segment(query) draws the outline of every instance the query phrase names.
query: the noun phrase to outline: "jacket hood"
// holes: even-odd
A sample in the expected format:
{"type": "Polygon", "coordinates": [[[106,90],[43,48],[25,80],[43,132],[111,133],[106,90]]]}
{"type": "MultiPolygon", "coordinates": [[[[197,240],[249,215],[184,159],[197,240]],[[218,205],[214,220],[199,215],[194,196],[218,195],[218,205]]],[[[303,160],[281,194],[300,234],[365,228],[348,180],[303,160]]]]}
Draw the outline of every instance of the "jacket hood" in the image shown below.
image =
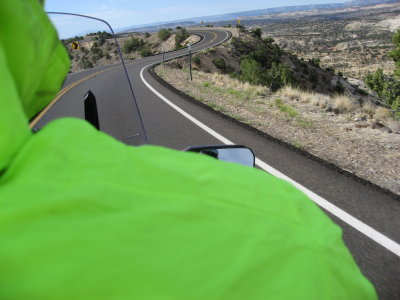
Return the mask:
{"type": "Polygon", "coordinates": [[[16,154],[30,136],[30,130],[28,124],[29,120],[47,105],[54,97],[58,91],[68,71],[70,62],[67,53],[59,39],[56,31],[45,12],[41,3],[36,0],[1,0],[0,5],[0,10],[2,14],[0,21],[0,70],[1,74],[0,89],[1,93],[0,100],[0,171],[5,169],[16,154]]]}

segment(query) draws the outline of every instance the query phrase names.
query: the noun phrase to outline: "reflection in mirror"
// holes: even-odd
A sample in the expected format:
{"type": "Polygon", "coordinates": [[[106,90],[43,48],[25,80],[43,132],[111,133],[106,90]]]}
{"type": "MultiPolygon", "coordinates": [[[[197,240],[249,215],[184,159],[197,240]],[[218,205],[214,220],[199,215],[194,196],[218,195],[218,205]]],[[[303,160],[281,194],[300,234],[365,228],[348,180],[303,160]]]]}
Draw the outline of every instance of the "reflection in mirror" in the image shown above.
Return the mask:
{"type": "Polygon", "coordinates": [[[222,161],[230,162],[239,164],[250,167],[254,167],[255,163],[255,158],[254,154],[251,149],[243,146],[231,145],[227,146],[206,146],[190,147],[184,150],[185,151],[196,152],[202,154],[208,155],[222,161]]]}

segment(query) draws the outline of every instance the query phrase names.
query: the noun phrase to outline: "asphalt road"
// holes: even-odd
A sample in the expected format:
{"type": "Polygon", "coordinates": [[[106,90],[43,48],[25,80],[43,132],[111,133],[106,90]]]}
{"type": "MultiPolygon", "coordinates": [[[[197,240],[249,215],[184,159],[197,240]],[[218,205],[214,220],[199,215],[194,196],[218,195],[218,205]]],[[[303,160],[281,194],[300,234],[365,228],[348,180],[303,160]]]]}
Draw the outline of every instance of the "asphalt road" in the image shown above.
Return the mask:
{"type": "MultiPolygon", "coordinates": [[[[243,144],[252,148],[258,158],[272,168],[279,171],[318,196],[313,196],[315,201],[327,201],[325,207],[329,216],[343,228],[345,241],[362,271],[374,284],[381,299],[400,299],[400,231],[399,227],[400,205],[399,198],[358,180],[333,168],[306,156],[270,138],[261,136],[255,132],[181,97],[158,82],[148,71],[149,66],[161,61],[162,56],[154,56],[127,63],[127,67],[147,134],[149,144],[160,145],[180,150],[188,146],[199,145],[222,144],[220,137],[199,127],[199,122],[207,126],[223,137],[237,144],[243,144]],[[148,85],[172,103],[197,120],[197,124],[183,115],[149,89],[148,85]]],[[[134,144],[142,142],[136,137],[128,137],[141,132],[141,124],[136,120],[137,113],[132,101],[127,96],[129,91],[119,66],[107,66],[69,75],[64,85],[64,93],[35,124],[34,128],[40,128],[53,119],[68,116],[84,118],[82,96],[90,89],[97,96],[101,129],[115,137],[129,144],[134,144]]],[[[229,38],[227,32],[212,30],[197,32],[205,37],[201,42],[193,46],[193,52],[213,46],[229,38]]],[[[188,49],[166,54],[166,59],[187,54],[188,49]]]]}

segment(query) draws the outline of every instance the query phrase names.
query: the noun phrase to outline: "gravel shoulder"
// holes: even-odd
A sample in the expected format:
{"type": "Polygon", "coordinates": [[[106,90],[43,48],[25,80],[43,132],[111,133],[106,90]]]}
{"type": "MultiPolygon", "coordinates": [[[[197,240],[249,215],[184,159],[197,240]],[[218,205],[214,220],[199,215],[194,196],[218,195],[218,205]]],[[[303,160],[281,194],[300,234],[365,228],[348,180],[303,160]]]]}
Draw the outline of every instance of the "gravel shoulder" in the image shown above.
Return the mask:
{"type": "Polygon", "coordinates": [[[360,118],[354,113],[336,114],[327,110],[315,101],[308,103],[296,100],[279,93],[275,94],[260,88],[236,82],[230,82],[222,75],[193,71],[193,82],[189,82],[189,75],[186,69],[173,68],[167,65],[160,65],[155,68],[156,74],[177,89],[212,108],[266,133],[271,136],[303,150],[357,176],[400,195],[400,134],[388,133],[388,128],[393,125],[391,120],[382,121],[387,127],[376,129],[372,128],[373,121],[360,118]]]}

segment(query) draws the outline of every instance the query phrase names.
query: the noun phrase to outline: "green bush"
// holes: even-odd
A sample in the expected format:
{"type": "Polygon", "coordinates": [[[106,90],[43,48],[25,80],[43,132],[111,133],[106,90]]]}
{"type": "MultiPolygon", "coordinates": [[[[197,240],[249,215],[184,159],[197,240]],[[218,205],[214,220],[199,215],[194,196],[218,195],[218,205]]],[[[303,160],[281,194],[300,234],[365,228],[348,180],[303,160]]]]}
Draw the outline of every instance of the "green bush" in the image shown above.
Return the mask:
{"type": "Polygon", "coordinates": [[[246,58],[241,61],[240,68],[240,74],[241,72],[240,78],[242,81],[246,81],[252,84],[256,85],[261,83],[262,81],[262,74],[261,66],[258,62],[253,59],[246,58]]]}
{"type": "Polygon", "coordinates": [[[394,75],[400,77],[400,30],[399,30],[393,35],[392,40],[393,44],[397,47],[395,49],[389,52],[389,57],[395,62],[396,68],[394,75]]]}
{"type": "Polygon", "coordinates": [[[343,85],[342,84],[340,80],[338,80],[334,88],[334,92],[338,94],[343,94],[345,90],[343,85]]]}
{"type": "Polygon", "coordinates": [[[128,54],[135,51],[139,50],[144,46],[145,42],[141,39],[132,37],[132,38],[124,42],[123,49],[124,53],[128,54]]]}
{"type": "Polygon", "coordinates": [[[378,69],[375,73],[367,75],[365,81],[366,85],[372,90],[376,92],[378,96],[384,100],[386,104],[390,106],[395,110],[400,110],[400,79],[395,75],[389,76],[385,76],[382,69],[378,69]]]}
{"type": "Polygon", "coordinates": [[[200,57],[199,56],[195,56],[192,58],[194,63],[198,65],[202,64],[201,63],[200,57]]]}
{"type": "Polygon", "coordinates": [[[215,66],[220,70],[224,72],[226,71],[227,67],[225,60],[221,57],[217,57],[219,58],[212,59],[214,60],[212,61],[215,66]]]}
{"type": "MultiPolygon", "coordinates": [[[[246,42],[239,38],[234,38],[232,43],[236,53],[243,57],[241,61],[239,79],[256,85],[261,84],[269,87],[274,91],[285,85],[296,83],[290,66],[281,62],[281,58],[282,52],[278,45],[274,44],[274,40],[269,38],[258,40],[256,43],[252,42],[246,42]]],[[[238,76],[232,75],[236,78],[238,76]]]]}
{"type": "Polygon", "coordinates": [[[314,85],[318,84],[319,80],[318,73],[313,69],[311,69],[309,75],[309,81],[314,84],[316,84],[314,85]]]}
{"type": "Polygon", "coordinates": [[[145,38],[149,38],[150,36],[150,35],[147,31],[145,34],[145,38]]]}
{"type": "Polygon", "coordinates": [[[140,54],[142,57],[146,57],[149,56],[153,54],[151,50],[148,48],[143,48],[140,50],[140,54]]]}
{"type": "Polygon", "coordinates": [[[294,83],[294,79],[290,66],[286,64],[273,62],[271,68],[267,71],[266,80],[267,85],[269,85],[272,91],[275,91],[285,85],[290,85],[294,83]]]}
{"type": "Polygon", "coordinates": [[[285,105],[281,99],[280,98],[276,98],[274,103],[277,108],[282,112],[283,112],[287,115],[292,118],[296,117],[298,114],[298,113],[293,107],[285,105]]]}
{"type": "Polygon", "coordinates": [[[181,28],[176,32],[175,39],[175,43],[176,49],[178,49],[182,47],[181,43],[189,37],[189,33],[187,32],[185,28],[181,28]]]}
{"type": "Polygon", "coordinates": [[[314,66],[319,67],[320,65],[320,58],[313,58],[309,60],[309,63],[313,65],[314,66]]]}
{"type": "Polygon", "coordinates": [[[166,41],[170,36],[170,31],[168,29],[164,28],[162,29],[158,32],[158,36],[161,42],[162,41],[166,41]]]}
{"type": "Polygon", "coordinates": [[[88,60],[83,58],[80,62],[79,66],[80,66],[81,69],[86,69],[93,68],[93,66],[92,62],[88,61],[88,60]]]}
{"type": "Polygon", "coordinates": [[[261,39],[262,35],[262,30],[260,28],[256,28],[256,29],[252,31],[252,34],[257,37],[261,39]]]}

